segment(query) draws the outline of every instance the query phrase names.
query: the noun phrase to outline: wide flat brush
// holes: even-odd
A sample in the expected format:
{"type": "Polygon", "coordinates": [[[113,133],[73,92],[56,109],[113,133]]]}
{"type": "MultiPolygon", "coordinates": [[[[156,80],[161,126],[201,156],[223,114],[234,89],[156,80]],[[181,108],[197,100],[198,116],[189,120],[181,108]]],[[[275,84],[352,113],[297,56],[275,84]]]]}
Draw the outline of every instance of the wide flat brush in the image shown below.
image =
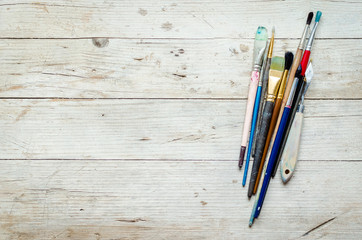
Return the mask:
{"type": "Polygon", "coordinates": [[[251,125],[251,121],[252,117],[256,93],[260,76],[260,71],[262,63],[264,53],[268,39],[267,32],[266,28],[259,26],[256,33],[254,44],[254,51],[253,64],[254,62],[253,70],[251,76],[251,81],[249,86],[249,90],[247,103],[245,116],[243,130],[242,138],[241,147],[239,158],[239,163],[238,163],[240,170],[242,166],[245,154],[246,147],[248,142],[248,138],[251,125]]]}
{"type": "Polygon", "coordinates": [[[312,63],[310,63],[307,68],[305,75],[306,84],[303,90],[303,95],[302,93],[300,104],[298,105],[298,109],[295,115],[284,149],[281,159],[281,175],[283,183],[287,183],[291,178],[294,172],[296,166],[300,142],[301,132],[302,128],[304,107],[304,101],[305,95],[308,89],[311,82],[313,76],[313,72],[312,63]]]}
{"type": "Polygon", "coordinates": [[[273,134],[276,123],[278,117],[282,99],[284,94],[285,86],[287,81],[288,73],[293,61],[293,53],[289,52],[288,51],[285,55],[285,68],[279,89],[272,116],[266,140],[264,145],[258,145],[257,150],[258,148],[258,154],[256,154],[254,159],[260,158],[261,152],[262,154],[260,164],[256,179],[255,184],[253,191],[253,194],[255,194],[257,190],[263,167],[268,149],[272,135],[273,134]]]}
{"type": "MultiPolygon", "coordinates": [[[[260,126],[261,126],[259,136],[256,144],[258,149],[265,143],[266,136],[269,128],[270,122],[274,107],[275,100],[280,83],[281,79],[283,75],[284,67],[284,58],[280,57],[273,57],[271,63],[269,74],[268,86],[267,93],[267,99],[263,111],[262,118],[260,126]]],[[[260,161],[261,157],[254,159],[250,180],[249,185],[248,194],[249,199],[253,192],[254,187],[258,170],[260,165],[260,161]]],[[[258,151],[256,154],[260,155],[258,151]]],[[[248,149],[248,153],[250,152],[248,149]]]]}
{"type": "MultiPolygon", "coordinates": [[[[305,83],[305,81],[299,81],[297,85],[292,103],[289,116],[286,122],[285,129],[282,134],[282,136],[279,148],[277,150],[276,160],[273,167],[272,176],[273,177],[275,176],[286,141],[288,136],[292,121],[293,121],[299,101],[300,101],[302,92],[301,92],[304,87],[305,83]]],[[[315,35],[322,13],[319,10],[316,15],[315,22],[307,43],[306,48],[304,52],[302,60],[300,66],[301,64],[302,69],[301,74],[301,79],[303,79],[305,75],[305,72],[307,68],[308,64],[315,35]]]]}
{"type": "Polygon", "coordinates": [[[261,92],[259,98],[256,98],[256,102],[259,101],[259,108],[257,112],[258,113],[254,113],[257,117],[254,136],[251,150],[251,154],[254,158],[255,152],[256,141],[259,135],[262,112],[262,111],[264,107],[265,99],[267,91],[268,81],[269,77],[269,73],[271,62],[273,52],[274,40],[275,31],[275,27],[273,27],[272,32],[272,36],[270,40],[269,48],[268,49],[266,62],[262,65],[264,66],[262,79],[259,83],[258,90],[259,92],[259,87],[261,92]]]}

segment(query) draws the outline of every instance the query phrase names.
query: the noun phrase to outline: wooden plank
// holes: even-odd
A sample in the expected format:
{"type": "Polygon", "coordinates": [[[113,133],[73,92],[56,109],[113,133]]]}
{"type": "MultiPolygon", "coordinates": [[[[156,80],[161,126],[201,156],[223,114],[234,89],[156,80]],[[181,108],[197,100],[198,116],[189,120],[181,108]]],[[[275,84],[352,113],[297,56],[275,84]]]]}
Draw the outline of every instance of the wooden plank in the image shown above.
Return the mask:
{"type": "Polygon", "coordinates": [[[358,190],[362,183],[362,162],[315,161],[299,162],[294,176],[286,186],[282,184],[279,174],[271,183],[262,213],[251,229],[247,226],[254,198],[248,200],[245,189],[241,185],[241,174],[236,167],[236,161],[222,162],[124,161],[76,161],[72,160],[58,161],[22,161],[0,161],[0,217],[1,221],[0,230],[3,239],[187,239],[295,239],[309,233],[301,239],[361,239],[362,235],[362,193],[358,190]],[[327,220],[331,220],[319,228],[313,229],[327,220]]]}
{"type": "Polygon", "coordinates": [[[361,24],[360,13],[362,9],[361,2],[352,0],[335,1],[331,0],[307,1],[296,0],[292,1],[239,1],[233,0],[226,3],[218,0],[189,1],[185,0],[174,2],[160,0],[154,1],[140,0],[136,1],[130,0],[122,1],[112,0],[102,1],[92,0],[72,1],[60,0],[36,2],[23,0],[2,0],[0,6],[2,21],[0,31],[5,38],[72,38],[101,36],[106,37],[137,38],[213,38],[217,37],[238,38],[253,38],[258,25],[265,25],[270,29],[274,24],[277,29],[277,36],[284,38],[299,38],[303,30],[308,12],[320,10],[323,12],[320,29],[316,37],[325,38],[361,38],[360,28],[361,24]]]}
{"type": "MultiPolygon", "coordinates": [[[[238,158],[245,105],[245,100],[237,101],[197,100],[151,100],[147,99],[133,100],[101,99],[93,100],[65,100],[61,99],[41,100],[0,100],[0,122],[2,137],[0,141],[1,159],[45,159],[49,158],[66,159],[148,159],[203,160],[234,160],[238,158]]],[[[362,101],[350,101],[342,100],[336,101],[306,100],[305,118],[299,156],[299,160],[361,160],[361,150],[359,142],[362,135],[361,121],[362,101]]]]}
{"type": "MultiPolygon", "coordinates": [[[[0,45],[0,63],[2,67],[2,72],[0,84],[0,97],[55,97],[78,98],[246,98],[250,76],[252,61],[253,40],[238,39],[224,40],[155,40],[129,40],[109,39],[109,44],[102,48],[95,46],[90,39],[72,40],[49,40],[1,40],[0,45]]],[[[316,40],[312,55],[315,73],[312,85],[309,90],[308,97],[315,98],[361,98],[362,80],[361,82],[362,71],[360,67],[362,47],[362,40],[316,40]]],[[[294,52],[298,44],[297,40],[278,40],[275,45],[275,55],[283,56],[286,49],[294,52]]],[[[103,43],[97,39],[96,45],[103,43]]]]}

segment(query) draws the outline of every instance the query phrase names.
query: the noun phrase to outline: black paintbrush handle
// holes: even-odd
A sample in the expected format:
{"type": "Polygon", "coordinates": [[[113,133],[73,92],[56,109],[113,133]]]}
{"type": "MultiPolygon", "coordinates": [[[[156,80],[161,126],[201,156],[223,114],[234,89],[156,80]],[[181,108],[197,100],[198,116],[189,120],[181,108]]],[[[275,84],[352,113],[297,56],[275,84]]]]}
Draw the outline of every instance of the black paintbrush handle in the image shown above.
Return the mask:
{"type": "Polygon", "coordinates": [[[273,167],[272,175],[273,179],[276,174],[281,158],[288,137],[296,111],[297,111],[297,107],[301,99],[305,85],[306,85],[304,80],[299,82],[297,86],[296,92],[294,96],[290,114],[288,120],[281,143],[276,160],[275,164],[273,167]]]}
{"type": "Polygon", "coordinates": [[[271,119],[275,103],[270,101],[266,101],[265,104],[262,116],[259,135],[256,144],[255,154],[251,175],[249,185],[248,193],[248,197],[251,197],[253,192],[257,177],[260,166],[261,161],[267,136],[269,129],[271,119]]]}
{"type": "Polygon", "coordinates": [[[262,113],[264,107],[266,94],[267,92],[267,88],[269,75],[269,71],[271,63],[271,58],[267,58],[265,69],[265,71],[262,78],[262,89],[259,106],[257,122],[256,124],[253,141],[251,154],[254,158],[255,152],[256,144],[260,130],[261,123],[262,113]]]}

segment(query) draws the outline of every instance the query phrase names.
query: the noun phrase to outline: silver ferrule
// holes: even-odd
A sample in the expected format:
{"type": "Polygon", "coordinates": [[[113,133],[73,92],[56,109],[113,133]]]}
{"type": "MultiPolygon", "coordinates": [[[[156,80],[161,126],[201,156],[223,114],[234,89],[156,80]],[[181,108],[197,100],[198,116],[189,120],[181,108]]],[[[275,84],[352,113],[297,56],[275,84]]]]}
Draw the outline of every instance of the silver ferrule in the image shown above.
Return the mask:
{"type": "Polygon", "coordinates": [[[298,85],[299,79],[298,77],[295,77],[293,83],[293,85],[292,85],[290,93],[287,101],[286,106],[291,106],[292,104],[292,100],[293,100],[297,85],[298,85]]]}
{"type": "Polygon", "coordinates": [[[319,22],[316,22],[312,30],[307,43],[306,50],[310,51],[312,46],[316,31],[317,27],[319,22]]]}
{"type": "Polygon", "coordinates": [[[253,68],[253,72],[254,71],[260,72],[261,68],[261,65],[259,64],[255,64],[253,68]]]}
{"type": "Polygon", "coordinates": [[[306,37],[309,29],[310,24],[309,26],[307,23],[307,26],[306,24],[301,38],[298,46],[299,49],[304,49],[306,37]]]}

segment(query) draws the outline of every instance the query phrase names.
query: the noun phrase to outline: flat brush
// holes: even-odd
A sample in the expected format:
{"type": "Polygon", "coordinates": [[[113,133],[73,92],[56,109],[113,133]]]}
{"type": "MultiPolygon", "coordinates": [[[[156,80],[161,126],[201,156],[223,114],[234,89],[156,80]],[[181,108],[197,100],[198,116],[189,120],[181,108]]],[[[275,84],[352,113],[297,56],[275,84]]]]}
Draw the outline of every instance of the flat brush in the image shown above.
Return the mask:
{"type": "Polygon", "coordinates": [[[258,99],[258,94],[255,102],[259,101],[259,109],[257,110],[257,114],[254,113],[257,117],[254,136],[251,151],[253,158],[255,154],[255,148],[260,129],[260,125],[261,121],[262,111],[264,107],[265,99],[266,95],[269,76],[269,73],[271,62],[273,51],[274,41],[275,29],[273,26],[272,32],[272,36],[270,40],[269,48],[268,49],[266,62],[264,64],[264,69],[262,79],[259,83],[258,89],[259,91],[260,88],[261,92],[258,99]]]}
{"type": "MultiPolygon", "coordinates": [[[[248,142],[248,138],[250,129],[252,116],[256,93],[260,76],[260,71],[262,63],[264,53],[268,39],[267,32],[266,28],[259,26],[256,33],[254,44],[254,51],[253,64],[254,62],[253,70],[251,76],[251,81],[249,86],[249,90],[247,103],[245,116],[243,130],[242,138],[241,147],[239,158],[239,163],[238,163],[240,170],[242,166],[245,154],[246,146],[248,142]]],[[[248,166],[246,163],[246,170],[248,166]]]]}
{"type": "MultiPolygon", "coordinates": [[[[271,63],[269,74],[268,86],[267,93],[267,99],[263,111],[262,118],[260,126],[261,126],[259,136],[257,142],[257,148],[265,143],[266,136],[268,131],[271,118],[274,107],[275,100],[283,73],[284,69],[284,58],[280,57],[273,57],[271,63]]],[[[250,198],[253,192],[254,187],[258,171],[260,164],[260,157],[258,158],[254,158],[254,160],[250,179],[248,193],[248,197],[250,198]]],[[[248,149],[248,153],[250,152],[248,149]]],[[[260,155],[262,154],[257,154],[260,155]]]]}
{"type": "Polygon", "coordinates": [[[284,94],[285,87],[287,80],[289,70],[293,62],[293,53],[289,52],[288,51],[285,55],[285,68],[279,89],[272,116],[266,140],[264,146],[262,143],[259,147],[259,143],[257,148],[258,150],[258,154],[256,154],[254,159],[260,158],[261,156],[260,166],[257,175],[254,188],[253,190],[253,194],[255,194],[257,190],[263,167],[268,149],[269,147],[270,141],[272,137],[278,116],[281,104],[282,99],[284,94]]]}
{"type": "Polygon", "coordinates": [[[308,89],[311,82],[313,76],[313,72],[312,63],[310,63],[307,68],[305,75],[306,84],[303,90],[300,103],[298,106],[298,109],[295,115],[284,149],[281,159],[281,175],[283,183],[287,183],[291,178],[294,172],[296,166],[299,148],[299,145],[303,120],[304,105],[304,101],[305,95],[308,89]]]}
{"type": "MultiPolygon", "coordinates": [[[[300,100],[302,92],[301,92],[304,87],[305,81],[299,81],[294,95],[294,99],[293,99],[291,108],[290,113],[283,131],[281,140],[280,141],[280,145],[278,149],[277,150],[276,160],[273,167],[272,176],[273,177],[275,176],[280,160],[289,132],[291,124],[294,118],[298,104],[300,100]]],[[[311,47],[312,49],[313,42],[318,25],[320,19],[322,14],[319,10],[316,15],[315,22],[313,28],[309,37],[307,45],[303,55],[303,57],[300,65],[301,65],[302,69],[301,74],[301,79],[303,79],[305,75],[306,68],[307,68],[311,52],[311,47]]]]}

